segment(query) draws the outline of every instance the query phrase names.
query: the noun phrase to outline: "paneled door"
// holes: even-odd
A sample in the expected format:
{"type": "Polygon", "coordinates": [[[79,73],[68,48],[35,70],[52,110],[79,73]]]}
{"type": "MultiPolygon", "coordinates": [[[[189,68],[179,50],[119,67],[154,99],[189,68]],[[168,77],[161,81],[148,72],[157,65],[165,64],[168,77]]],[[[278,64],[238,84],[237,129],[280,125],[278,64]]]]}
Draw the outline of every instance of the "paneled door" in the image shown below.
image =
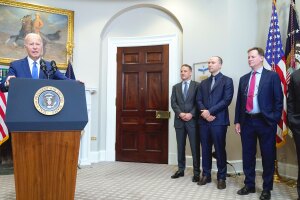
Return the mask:
{"type": "Polygon", "coordinates": [[[128,47],[119,47],[117,51],[117,93],[116,106],[117,110],[116,117],[116,160],[120,161],[158,163],[168,163],[168,117],[166,117],[168,111],[169,93],[168,89],[169,81],[169,45],[160,45],[158,46],[128,47]]]}

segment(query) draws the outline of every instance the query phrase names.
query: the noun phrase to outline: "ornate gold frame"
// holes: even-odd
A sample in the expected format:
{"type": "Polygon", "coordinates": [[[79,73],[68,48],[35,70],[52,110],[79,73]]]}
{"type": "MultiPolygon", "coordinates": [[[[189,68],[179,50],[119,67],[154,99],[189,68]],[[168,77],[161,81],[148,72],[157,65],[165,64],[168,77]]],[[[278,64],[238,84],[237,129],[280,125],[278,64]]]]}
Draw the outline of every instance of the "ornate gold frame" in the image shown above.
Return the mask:
{"type": "MultiPolygon", "coordinates": [[[[0,6],[7,6],[25,9],[41,12],[44,12],[54,14],[63,15],[67,16],[68,20],[68,26],[66,46],[66,57],[65,62],[61,63],[57,63],[57,66],[61,69],[66,69],[66,68],[68,64],[68,59],[72,56],[73,52],[74,42],[74,11],[64,9],[56,8],[45,6],[14,1],[10,0],[0,0],[0,6]]],[[[7,65],[11,62],[16,59],[2,57],[0,54],[0,64],[7,65]]]]}

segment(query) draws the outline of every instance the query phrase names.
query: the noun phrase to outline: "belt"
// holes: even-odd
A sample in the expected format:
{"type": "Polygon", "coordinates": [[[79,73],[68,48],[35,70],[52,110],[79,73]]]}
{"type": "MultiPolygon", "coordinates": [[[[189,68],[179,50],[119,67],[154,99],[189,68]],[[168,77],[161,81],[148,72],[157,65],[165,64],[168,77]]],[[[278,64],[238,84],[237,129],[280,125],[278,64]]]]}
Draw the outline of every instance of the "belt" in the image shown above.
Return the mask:
{"type": "Polygon", "coordinates": [[[250,114],[252,113],[246,113],[246,117],[253,119],[263,118],[263,115],[260,113],[250,114]]]}

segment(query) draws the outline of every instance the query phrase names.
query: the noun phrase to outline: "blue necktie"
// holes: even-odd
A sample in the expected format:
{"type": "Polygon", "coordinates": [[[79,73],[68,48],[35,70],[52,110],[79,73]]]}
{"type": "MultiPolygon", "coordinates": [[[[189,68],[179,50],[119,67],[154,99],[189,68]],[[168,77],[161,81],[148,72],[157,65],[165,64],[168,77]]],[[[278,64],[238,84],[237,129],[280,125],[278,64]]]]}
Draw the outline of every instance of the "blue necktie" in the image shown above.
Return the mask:
{"type": "Polygon", "coordinates": [[[186,82],[184,82],[184,100],[186,100],[188,89],[188,83],[186,82]]]}
{"type": "Polygon", "coordinates": [[[39,78],[38,73],[38,69],[36,64],[37,64],[34,60],[33,64],[32,73],[32,78],[34,79],[38,79],[39,78]]]}
{"type": "Polygon", "coordinates": [[[215,83],[215,76],[212,76],[211,89],[212,90],[215,83]]]}

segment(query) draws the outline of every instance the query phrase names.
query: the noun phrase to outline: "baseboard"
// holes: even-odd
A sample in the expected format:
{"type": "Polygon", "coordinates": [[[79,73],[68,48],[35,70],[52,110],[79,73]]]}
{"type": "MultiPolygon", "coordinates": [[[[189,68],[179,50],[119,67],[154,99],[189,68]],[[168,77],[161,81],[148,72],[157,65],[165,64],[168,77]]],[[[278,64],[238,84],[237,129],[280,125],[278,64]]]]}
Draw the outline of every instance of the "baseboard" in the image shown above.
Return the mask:
{"type": "MultiPolygon", "coordinates": [[[[280,176],[291,179],[297,179],[298,175],[298,167],[299,166],[290,164],[279,162],[278,163],[278,172],[280,176]]],[[[231,160],[227,162],[229,163],[227,166],[228,175],[229,174],[234,174],[238,173],[242,174],[243,172],[243,165],[242,160],[231,160]]],[[[256,171],[258,172],[262,172],[262,164],[261,159],[256,159],[256,171]]],[[[186,157],[187,161],[187,167],[192,167],[192,156],[188,156],[186,157]]],[[[212,164],[212,171],[217,172],[216,159],[213,159],[212,164]]],[[[175,165],[177,165],[177,159],[175,159],[176,163],[175,161],[175,165]]],[[[202,162],[202,157],[201,159],[201,164],[202,162]]],[[[171,156],[174,157],[174,155],[171,156]]],[[[174,158],[171,159],[174,160],[174,158]]],[[[172,163],[173,165],[174,163],[174,162],[172,163]]]]}
{"type": "Polygon", "coordinates": [[[93,163],[97,163],[102,161],[106,161],[106,154],[105,150],[100,150],[102,151],[94,151],[90,152],[89,157],[90,155],[90,162],[93,163]]]}

